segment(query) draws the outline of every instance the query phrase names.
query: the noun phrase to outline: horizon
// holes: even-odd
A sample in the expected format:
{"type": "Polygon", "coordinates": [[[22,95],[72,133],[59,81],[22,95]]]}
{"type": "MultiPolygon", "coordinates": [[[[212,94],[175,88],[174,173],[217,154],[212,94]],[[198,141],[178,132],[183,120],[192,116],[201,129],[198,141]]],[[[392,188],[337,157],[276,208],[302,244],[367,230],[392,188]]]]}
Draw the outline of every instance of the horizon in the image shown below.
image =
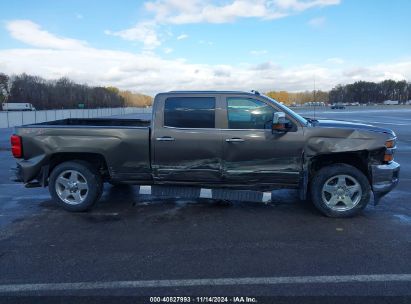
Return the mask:
{"type": "Polygon", "coordinates": [[[185,2],[170,0],[142,1],[124,1],[119,5],[112,1],[60,1],[44,0],[33,2],[26,0],[18,0],[11,3],[0,3],[0,71],[9,75],[25,73],[51,79],[66,77],[76,82],[91,85],[112,86],[149,95],[172,90],[257,90],[261,92],[276,91],[301,92],[314,90],[314,84],[318,90],[328,91],[337,85],[363,81],[380,82],[387,79],[411,81],[411,39],[411,26],[407,26],[407,13],[411,8],[411,1],[399,0],[394,2],[342,0],[297,0],[251,1],[247,0],[213,1],[193,1],[185,2]]]}

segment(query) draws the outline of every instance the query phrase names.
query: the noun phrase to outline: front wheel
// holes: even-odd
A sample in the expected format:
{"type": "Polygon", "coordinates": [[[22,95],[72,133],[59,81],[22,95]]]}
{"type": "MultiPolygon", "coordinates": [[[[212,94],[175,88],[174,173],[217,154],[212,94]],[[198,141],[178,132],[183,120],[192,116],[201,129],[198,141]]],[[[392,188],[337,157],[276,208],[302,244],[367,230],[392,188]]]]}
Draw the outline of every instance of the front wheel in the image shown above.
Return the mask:
{"type": "Polygon", "coordinates": [[[103,190],[103,185],[101,177],[97,170],[93,166],[86,162],[82,161],[69,161],[60,164],[54,168],[50,175],[49,182],[49,191],[54,200],[65,209],[69,211],[85,211],[91,208],[99,199],[103,190]]]}
{"type": "Polygon", "coordinates": [[[311,184],[311,194],[314,205],[325,215],[331,217],[350,217],[359,213],[365,208],[369,201],[371,188],[367,178],[361,171],[354,167],[346,164],[335,164],[321,169],[316,173],[311,184]]]}

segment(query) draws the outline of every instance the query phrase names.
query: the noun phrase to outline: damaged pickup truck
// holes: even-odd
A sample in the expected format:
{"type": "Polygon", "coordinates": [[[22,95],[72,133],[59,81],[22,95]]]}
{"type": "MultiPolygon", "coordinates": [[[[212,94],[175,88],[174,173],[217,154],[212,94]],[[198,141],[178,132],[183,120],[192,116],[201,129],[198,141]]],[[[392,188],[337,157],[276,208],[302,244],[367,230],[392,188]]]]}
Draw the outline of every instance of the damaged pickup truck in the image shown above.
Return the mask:
{"type": "Polygon", "coordinates": [[[266,191],[282,188],[300,189],[301,199],[311,198],[316,207],[324,214],[331,217],[346,217],[355,215],[364,209],[369,202],[373,191],[375,204],[384,195],[393,189],[398,182],[400,166],[393,159],[397,138],[393,131],[369,125],[339,121],[306,119],[276,101],[255,91],[250,93],[229,91],[175,91],[158,94],[155,98],[151,120],[125,119],[66,119],[17,127],[11,141],[13,155],[18,159],[14,180],[25,183],[27,187],[48,186],[52,198],[64,208],[71,211],[83,211],[91,208],[101,197],[104,182],[144,185],[182,186],[195,188],[266,191]]]}

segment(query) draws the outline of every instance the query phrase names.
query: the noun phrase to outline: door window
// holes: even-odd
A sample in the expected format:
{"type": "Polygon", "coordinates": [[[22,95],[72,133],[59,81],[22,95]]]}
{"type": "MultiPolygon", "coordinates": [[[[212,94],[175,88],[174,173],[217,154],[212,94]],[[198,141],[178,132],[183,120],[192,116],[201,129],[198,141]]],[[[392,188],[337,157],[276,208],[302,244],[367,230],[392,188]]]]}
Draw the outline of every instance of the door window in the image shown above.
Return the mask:
{"type": "Polygon", "coordinates": [[[276,110],[274,108],[261,101],[250,98],[246,98],[229,97],[227,100],[228,126],[229,129],[263,129],[270,128],[272,120],[273,114],[276,110]]]}
{"type": "Polygon", "coordinates": [[[164,126],[183,128],[215,128],[215,97],[170,97],[165,100],[164,119],[164,126]]]}

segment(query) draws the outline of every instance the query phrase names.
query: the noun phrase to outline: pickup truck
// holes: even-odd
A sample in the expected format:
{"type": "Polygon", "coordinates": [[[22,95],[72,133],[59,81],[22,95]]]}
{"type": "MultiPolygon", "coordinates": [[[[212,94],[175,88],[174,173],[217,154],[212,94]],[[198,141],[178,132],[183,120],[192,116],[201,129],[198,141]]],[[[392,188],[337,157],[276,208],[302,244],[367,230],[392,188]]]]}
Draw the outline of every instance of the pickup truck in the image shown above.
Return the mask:
{"type": "Polygon", "coordinates": [[[25,183],[27,187],[48,186],[52,198],[65,209],[72,211],[82,211],[90,209],[101,197],[104,181],[114,184],[123,183],[140,185],[184,187],[233,191],[240,190],[267,191],[282,188],[299,189],[301,200],[310,199],[322,213],[331,217],[349,217],[361,212],[369,202],[373,191],[375,204],[398,183],[400,166],[393,159],[396,146],[396,134],[391,130],[365,124],[304,118],[278,102],[255,91],[247,92],[225,91],[174,91],[158,94],[154,101],[151,121],[139,119],[66,119],[17,127],[11,138],[12,153],[18,160],[13,180],[25,183]]]}

